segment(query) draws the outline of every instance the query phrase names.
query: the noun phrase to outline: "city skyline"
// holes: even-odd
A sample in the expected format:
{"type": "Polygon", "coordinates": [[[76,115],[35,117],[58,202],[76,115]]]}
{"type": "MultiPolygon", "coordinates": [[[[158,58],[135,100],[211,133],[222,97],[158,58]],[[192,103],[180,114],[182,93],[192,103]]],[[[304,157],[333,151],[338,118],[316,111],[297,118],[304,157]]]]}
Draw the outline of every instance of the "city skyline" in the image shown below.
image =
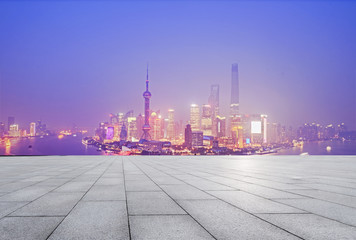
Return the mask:
{"type": "Polygon", "coordinates": [[[238,63],[240,87],[240,113],[266,113],[271,121],[297,127],[304,123],[319,122],[324,124],[345,122],[351,129],[355,129],[356,115],[356,75],[354,63],[356,59],[356,48],[354,43],[356,38],[355,19],[351,14],[356,8],[356,4],[349,2],[336,3],[332,2],[262,3],[228,2],[189,3],[177,2],[169,4],[154,2],[149,6],[144,3],[85,3],[86,9],[79,11],[81,3],[47,3],[1,2],[1,15],[7,25],[0,23],[0,29],[9,34],[6,39],[1,39],[0,78],[1,83],[0,122],[6,122],[8,116],[14,116],[22,126],[41,119],[53,128],[70,127],[74,124],[89,128],[96,127],[97,122],[106,121],[109,114],[134,110],[135,115],[143,114],[142,101],[142,82],[146,61],[150,62],[150,89],[154,95],[151,102],[152,109],[167,113],[169,109],[175,109],[175,119],[188,122],[190,104],[195,103],[200,107],[208,102],[211,85],[218,84],[220,89],[220,111],[222,116],[229,116],[230,99],[231,63],[238,63]],[[232,14],[232,8],[244,15],[261,13],[259,18],[246,20],[232,14]],[[163,10],[143,25],[142,21],[155,6],[163,10]],[[170,15],[175,8],[186,14],[187,21],[177,14],[170,15]],[[129,10],[121,18],[116,16],[114,9],[121,11],[129,10]],[[95,24],[90,18],[96,13],[101,17],[95,24]],[[333,12],[335,17],[330,25],[328,16],[333,12]],[[200,19],[195,18],[198,9],[207,11],[199,12],[200,19]],[[58,13],[62,10],[66,12],[67,19],[58,13]],[[13,21],[19,12],[25,15],[13,21]],[[291,12],[296,13],[296,18],[288,17],[291,12]],[[200,33],[193,33],[195,28],[201,29],[200,33]],[[300,38],[291,42],[298,33],[300,38]],[[231,28],[235,22],[239,28],[231,28]],[[176,24],[172,31],[167,28],[176,24]],[[115,23],[120,26],[120,31],[115,27],[115,23]],[[147,41],[138,39],[145,36],[147,41]],[[267,19],[266,23],[261,22],[263,18],[267,19]],[[129,44],[128,39],[136,40],[129,44]],[[247,27],[255,26],[252,31],[247,27]],[[27,41],[20,41],[19,36],[27,41]],[[314,24],[307,25],[308,20],[314,24]],[[122,39],[127,34],[127,40],[122,39]],[[84,41],[84,46],[79,45],[84,41]]]}

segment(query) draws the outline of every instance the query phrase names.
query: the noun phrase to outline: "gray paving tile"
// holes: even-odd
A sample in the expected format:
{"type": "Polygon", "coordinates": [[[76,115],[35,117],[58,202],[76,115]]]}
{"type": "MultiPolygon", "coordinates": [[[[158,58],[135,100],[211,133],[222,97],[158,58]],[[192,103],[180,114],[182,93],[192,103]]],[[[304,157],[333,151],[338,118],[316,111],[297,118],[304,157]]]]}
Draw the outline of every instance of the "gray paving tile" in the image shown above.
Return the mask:
{"type": "Polygon", "coordinates": [[[178,203],[195,219],[217,239],[261,239],[261,235],[265,239],[298,239],[298,238],[262,220],[219,200],[179,200],[178,203]]]}
{"type": "Polygon", "coordinates": [[[63,221],[54,232],[49,239],[64,239],[68,240],[73,239],[129,239],[128,224],[126,209],[126,205],[124,201],[106,201],[102,202],[80,202],[73,210],[63,221]]]}
{"type": "Polygon", "coordinates": [[[356,208],[356,197],[349,196],[341,194],[329,192],[318,190],[310,189],[312,190],[288,190],[291,192],[318,199],[332,202],[351,207],[356,208]]]}
{"type": "Polygon", "coordinates": [[[18,182],[14,182],[6,184],[0,186],[0,192],[13,192],[24,188],[37,183],[38,182],[22,182],[16,181],[18,182]]]}
{"type": "Polygon", "coordinates": [[[356,197],[356,189],[354,188],[349,188],[338,186],[329,185],[325,184],[311,183],[313,184],[301,184],[301,186],[306,186],[310,188],[315,189],[327,191],[336,193],[343,194],[347,195],[354,196],[356,197]]]}
{"type": "Polygon", "coordinates": [[[197,178],[195,179],[188,179],[183,181],[193,186],[202,190],[235,190],[235,188],[230,187],[220,184],[208,180],[202,179],[197,178]]]}
{"type": "Polygon", "coordinates": [[[182,209],[170,198],[166,194],[162,192],[128,192],[127,196],[128,206],[129,215],[136,215],[159,214],[186,214],[183,209],[182,209]]]}
{"type": "Polygon", "coordinates": [[[56,192],[84,192],[88,191],[90,187],[95,183],[91,181],[77,182],[71,181],[54,190],[56,192]]]}
{"type": "Polygon", "coordinates": [[[30,202],[20,202],[12,201],[10,202],[0,202],[0,218],[1,218],[20,208],[30,202]]]}
{"type": "Polygon", "coordinates": [[[70,211],[80,199],[84,193],[63,193],[51,192],[23,207],[11,214],[11,216],[63,216],[67,215],[70,211]]]}
{"type": "Polygon", "coordinates": [[[347,239],[356,239],[356,228],[328,219],[312,214],[261,214],[259,216],[267,221],[279,226],[288,231],[299,236],[304,239],[324,240],[347,239]]]}
{"type": "Polygon", "coordinates": [[[45,180],[34,185],[37,186],[53,186],[58,187],[69,181],[69,179],[54,178],[50,178],[50,179],[45,180]]]}
{"type": "Polygon", "coordinates": [[[192,239],[196,240],[201,239],[203,240],[208,239],[215,239],[211,235],[194,221],[190,216],[184,215],[172,215],[168,216],[130,216],[130,225],[132,237],[133,240],[145,239],[150,240],[163,239],[167,240],[171,240],[192,239]]]}
{"type": "Polygon", "coordinates": [[[184,184],[186,185],[161,185],[162,189],[170,196],[174,199],[214,199],[216,198],[202,191],[191,186],[184,184]]]}
{"type": "Polygon", "coordinates": [[[45,240],[55,228],[59,223],[63,219],[60,217],[7,217],[0,220],[0,239],[3,240],[45,240]]]}
{"type": "Polygon", "coordinates": [[[126,187],[126,191],[160,191],[160,189],[155,183],[150,180],[131,180],[125,182],[126,187]]]}
{"type": "Polygon", "coordinates": [[[125,194],[125,190],[123,185],[97,185],[95,184],[86,194],[83,199],[85,201],[105,201],[122,200],[126,200],[125,194]]]}
{"type": "Polygon", "coordinates": [[[315,199],[282,199],[277,201],[292,206],[299,208],[312,213],[339,221],[343,223],[352,225],[356,227],[356,209],[354,208],[348,207],[333,203],[327,202],[321,200],[315,199]]]}
{"type": "Polygon", "coordinates": [[[241,191],[210,191],[209,193],[220,199],[221,199],[237,207],[247,211],[251,213],[304,213],[304,211],[276,202],[254,195],[241,191]]]}
{"type": "Polygon", "coordinates": [[[4,195],[0,197],[0,201],[32,201],[38,198],[54,189],[54,187],[52,186],[30,186],[25,188],[24,188],[14,192],[4,195]]]}
{"type": "Polygon", "coordinates": [[[111,178],[106,177],[102,177],[94,184],[97,185],[124,185],[124,179],[122,178],[113,177],[111,178]]]}

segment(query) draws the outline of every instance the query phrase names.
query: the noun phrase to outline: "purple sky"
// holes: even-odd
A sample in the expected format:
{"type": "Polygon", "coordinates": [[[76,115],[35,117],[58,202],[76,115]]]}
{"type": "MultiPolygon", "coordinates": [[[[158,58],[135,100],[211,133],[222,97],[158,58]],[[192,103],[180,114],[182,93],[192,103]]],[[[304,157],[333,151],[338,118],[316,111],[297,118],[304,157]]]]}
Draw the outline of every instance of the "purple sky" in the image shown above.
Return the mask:
{"type": "Polygon", "coordinates": [[[15,116],[16,122],[27,126],[29,122],[41,119],[51,127],[70,127],[75,123],[79,126],[94,128],[101,121],[107,120],[109,113],[125,112],[132,109],[138,114],[143,112],[143,92],[145,88],[146,62],[150,64],[150,77],[151,105],[153,109],[166,113],[170,107],[176,110],[176,120],[188,120],[190,103],[202,104],[207,103],[211,84],[220,84],[220,99],[222,115],[227,115],[230,97],[231,64],[237,62],[239,67],[241,113],[266,113],[271,121],[296,126],[305,122],[336,123],[344,122],[352,128],[356,127],[356,1],[294,1],[290,2],[276,1],[207,1],[142,2],[138,1],[60,1],[56,2],[36,1],[0,1],[0,121],[7,122],[7,116],[15,116]]]}

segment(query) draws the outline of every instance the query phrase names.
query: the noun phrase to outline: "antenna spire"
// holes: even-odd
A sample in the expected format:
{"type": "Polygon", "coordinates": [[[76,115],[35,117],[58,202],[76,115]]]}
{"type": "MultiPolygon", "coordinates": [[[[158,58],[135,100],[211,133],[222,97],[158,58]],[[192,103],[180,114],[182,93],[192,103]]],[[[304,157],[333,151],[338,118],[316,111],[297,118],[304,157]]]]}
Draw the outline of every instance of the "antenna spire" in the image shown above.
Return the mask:
{"type": "Polygon", "coordinates": [[[148,62],[147,65],[147,69],[146,82],[146,91],[148,91],[148,85],[149,81],[148,72],[148,62]]]}

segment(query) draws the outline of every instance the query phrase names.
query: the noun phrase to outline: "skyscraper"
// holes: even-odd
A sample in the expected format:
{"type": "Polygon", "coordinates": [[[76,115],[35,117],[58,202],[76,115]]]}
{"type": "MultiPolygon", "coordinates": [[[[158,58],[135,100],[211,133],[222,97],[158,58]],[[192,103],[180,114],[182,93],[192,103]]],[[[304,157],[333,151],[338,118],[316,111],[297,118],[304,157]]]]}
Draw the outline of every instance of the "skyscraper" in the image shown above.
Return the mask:
{"type": "Polygon", "coordinates": [[[5,124],[1,122],[0,123],[0,137],[3,137],[5,134],[5,124]]]}
{"type": "Polygon", "coordinates": [[[189,124],[187,124],[185,130],[185,140],[184,144],[186,148],[191,149],[192,147],[192,132],[191,125],[189,124]]]}
{"type": "Polygon", "coordinates": [[[151,137],[149,133],[150,129],[151,129],[149,124],[150,110],[150,106],[149,108],[150,102],[151,94],[149,91],[149,85],[148,72],[148,68],[147,66],[146,84],[146,90],[143,94],[143,96],[145,100],[145,109],[144,107],[145,113],[145,121],[142,130],[143,130],[143,134],[140,141],[145,140],[149,141],[150,139],[151,141],[151,137]]]}
{"type": "Polygon", "coordinates": [[[209,97],[208,102],[211,107],[212,113],[212,132],[213,136],[217,136],[216,128],[217,120],[216,122],[216,117],[219,116],[219,85],[215,84],[216,85],[211,85],[211,92],[209,97]]]}
{"type": "Polygon", "coordinates": [[[201,128],[202,130],[204,135],[207,136],[212,136],[212,109],[210,105],[205,104],[205,105],[202,106],[202,111],[201,128]]]}
{"type": "Polygon", "coordinates": [[[238,64],[236,63],[232,65],[231,86],[231,96],[230,111],[230,115],[235,115],[239,113],[239,87],[238,68],[238,64]]]}
{"type": "Polygon", "coordinates": [[[169,109],[168,112],[168,119],[167,134],[167,138],[171,140],[174,140],[175,138],[175,126],[174,115],[174,111],[173,109],[169,109]]]}
{"type": "Polygon", "coordinates": [[[238,136],[236,135],[237,131],[241,126],[240,126],[239,105],[239,89],[238,68],[238,64],[234,63],[236,64],[232,64],[231,86],[231,93],[230,112],[229,123],[228,132],[229,136],[233,137],[234,142],[238,143],[237,142],[237,138],[238,136]]]}
{"type": "Polygon", "coordinates": [[[216,131],[217,135],[216,136],[220,138],[220,137],[224,137],[227,135],[225,134],[226,128],[226,118],[224,117],[217,116],[216,119],[216,131]]]}
{"type": "Polygon", "coordinates": [[[35,122],[31,122],[30,125],[30,136],[36,136],[36,123],[35,122]]]}
{"type": "Polygon", "coordinates": [[[192,131],[200,131],[200,110],[198,105],[196,104],[192,104],[190,110],[190,123],[192,131]]]}
{"type": "Polygon", "coordinates": [[[14,124],[15,124],[15,117],[8,117],[8,131],[10,131],[10,126],[14,124]]]}

